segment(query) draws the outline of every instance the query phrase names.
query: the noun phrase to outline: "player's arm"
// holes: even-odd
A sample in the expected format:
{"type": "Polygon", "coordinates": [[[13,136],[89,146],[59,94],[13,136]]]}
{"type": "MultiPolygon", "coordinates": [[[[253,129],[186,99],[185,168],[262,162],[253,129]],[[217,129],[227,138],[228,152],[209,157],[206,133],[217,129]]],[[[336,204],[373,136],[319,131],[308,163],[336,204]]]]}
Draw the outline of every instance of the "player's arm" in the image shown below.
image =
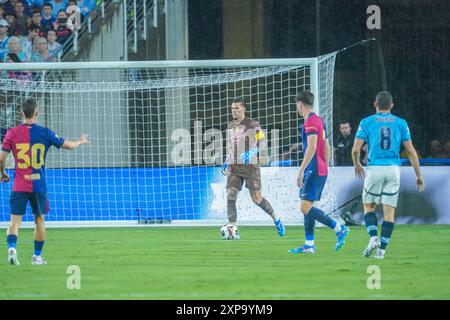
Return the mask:
{"type": "Polygon", "coordinates": [[[363,166],[360,161],[360,157],[361,149],[365,141],[362,139],[356,138],[352,149],[352,158],[354,166],[355,171],[355,175],[360,178],[364,178],[365,172],[363,166]]]}
{"type": "Polygon", "coordinates": [[[1,182],[9,182],[10,179],[8,174],[7,174],[5,170],[6,168],[6,161],[9,153],[2,150],[0,153],[0,166],[1,178],[1,182]]]}
{"type": "MultiPolygon", "coordinates": [[[[253,131],[255,135],[254,140],[255,138],[255,143],[250,149],[250,150],[245,152],[241,154],[240,158],[242,162],[242,163],[246,165],[250,163],[251,160],[257,153],[258,155],[260,143],[262,142],[265,137],[264,133],[261,128],[258,122],[255,121],[253,131]]],[[[251,129],[250,132],[252,131],[251,129]]]]}
{"type": "Polygon", "coordinates": [[[422,176],[418,157],[417,152],[414,147],[411,140],[407,140],[402,143],[407,153],[408,157],[408,158],[414,169],[416,176],[417,177],[416,182],[418,189],[420,192],[424,191],[425,187],[425,182],[422,176]]]}
{"type": "Polygon", "coordinates": [[[88,144],[89,142],[88,137],[86,134],[82,134],[79,140],[65,140],[62,146],[62,148],[71,150],[75,149],[81,145],[88,144]]]}
{"type": "Polygon", "coordinates": [[[304,154],[304,158],[300,167],[298,176],[297,180],[297,184],[299,188],[303,188],[303,181],[304,171],[308,166],[312,160],[316,152],[317,147],[317,143],[318,137],[316,132],[308,134],[307,139],[307,148],[304,154]]]}

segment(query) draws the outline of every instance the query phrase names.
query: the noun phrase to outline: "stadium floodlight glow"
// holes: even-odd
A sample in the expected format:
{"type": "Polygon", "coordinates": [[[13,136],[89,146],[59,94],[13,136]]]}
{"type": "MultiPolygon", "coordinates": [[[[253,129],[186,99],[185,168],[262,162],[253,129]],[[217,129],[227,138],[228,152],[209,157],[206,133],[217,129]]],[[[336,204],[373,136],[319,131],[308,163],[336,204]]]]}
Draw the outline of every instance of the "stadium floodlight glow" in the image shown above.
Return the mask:
{"type": "MultiPolygon", "coordinates": [[[[138,220],[142,222],[171,222],[175,225],[216,223],[219,219],[221,225],[226,219],[224,181],[220,173],[220,158],[225,156],[226,126],[231,119],[229,106],[234,97],[243,97],[247,103],[247,116],[257,119],[266,133],[270,160],[273,165],[288,159],[276,159],[277,155],[283,155],[294,144],[298,142],[300,120],[295,105],[295,95],[302,90],[311,90],[316,98],[316,112],[323,117],[328,131],[333,133],[333,84],[335,53],[319,57],[291,59],[266,59],[109,62],[79,62],[0,64],[0,125],[3,131],[19,123],[18,111],[22,102],[29,97],[37,98],[39,108],[38,122],[66,138],[75,138],[84,132],[89,135],[91,145],[71,152],[49,152],[46,163],[50,202],[50,212],[46,220],[71,225],[89,224],[98,225],[135,225],[138,220]],[[188,161],[174,161],[173,155],[179,146],[187,148],[188,161]]],[[[263,189],[268,198],[272,197],[274,209],[298,222],[298,209],[292,199],[297,198],[298,189],[288,179],[297,168],[295,166],[262,168],[263,189]]],[[[242,196],[238,203],[239,222],[253,224],[266,218],[253,204],[248,204],[250,197],[242,196]]],[[[10,184],[0,191],[1,205],[0,222],[8,221],[10,184]]],[[[334,208],[332,169],[325,193],[324,207],[334,208]]],[[[24,220],[32,222],[32,215],[27,215],[24,220]]]]}

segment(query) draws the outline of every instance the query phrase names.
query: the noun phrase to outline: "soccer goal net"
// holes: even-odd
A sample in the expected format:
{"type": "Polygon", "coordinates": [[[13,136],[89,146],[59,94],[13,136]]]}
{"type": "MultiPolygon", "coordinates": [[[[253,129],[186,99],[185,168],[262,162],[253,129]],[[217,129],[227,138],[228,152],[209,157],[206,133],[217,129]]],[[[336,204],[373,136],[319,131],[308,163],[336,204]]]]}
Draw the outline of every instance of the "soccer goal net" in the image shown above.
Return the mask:
{"type": "MultiPolygon", "coordinates": [[[[221,175],[220,168],[226,156],[227,125],[231,120],[231,101],[240,96],[247,102],[247,116],[259,121],[266,137],[260,155],[264,154],[266,159],[261,165],[262,194],[287,223],[302,223],[302,217],[299,213],[299,191],[296,185],[298,167],[303,155],[301,144],[300,129],[303,121],[296,111],[295,96],[301,90],[310,90],[316,95],[315,110],[325,121],[331,144],[333,133],[333,78],[335,53],[317,58],[294,59],[128,62],[45,63],[35,64],[0,64],[0,122],[3,140],[7,129],[21,123],[20,106],[26,98],[36,98],[39,107],[38,124],[48,127],[60,136],[69,139],[76,139],[83,133],[89,134],[90,144],[72,151],[51,149],[46,160],[46,171],[50,211],[45,219],[70,225],[91,224],[190,224],[223,223],[227,221],[226,178],[221,175]]],[[[270,218],[252,202],[248,191],[244,186],[237,200],[238,222],[251,224],[272,223],[270,218]]],[[[0,222],[9,221],[9,195],[13,183],[1,185],[0,222]]],[[[322,209],[329,210],[334,206],[333,174],[332,170],[321,203],[322,209]]],[[[9,174],[13,174],[14,162],[11,155],[8,160],[9,174]]],[[[34,216],[27,214],[23,220],[32,221],[34,216]]]]}

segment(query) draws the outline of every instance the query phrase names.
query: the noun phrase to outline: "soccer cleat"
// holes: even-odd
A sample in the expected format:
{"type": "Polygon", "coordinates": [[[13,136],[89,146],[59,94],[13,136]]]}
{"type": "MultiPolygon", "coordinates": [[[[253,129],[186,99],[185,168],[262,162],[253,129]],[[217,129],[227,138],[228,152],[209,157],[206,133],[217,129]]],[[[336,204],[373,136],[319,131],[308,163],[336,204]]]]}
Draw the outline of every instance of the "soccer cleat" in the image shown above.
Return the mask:
{"type": "Polygon", "coordinates": [[[373,252],[373,251],[379,247],[379,243],[378,238],[374,236],[375,237],[371,237],[367,246],[364,250],[363,252],[363,256],[366,257],[370,257],[370,256],[373,252]]]}
{"type": "Polygon", "coordinates": [[[279,235],[281,237],[285,236],[285,228],[281,220],[282,219],[277,219],[279,220],[275,220],[274,222],[279,235]]]}
{"type": "Polygon", "coordinates": [[[46,265],[47,263],[47,261],[45,260],[40,256],[33,255],[31,263],[33,265],[46,265]]]}
{"type": "Polygon", "coordinates": [[[15,248],[9,248],[8,251],[8,262],[12,265],[20,265],[19,260],[18,262],[17,252],[15,248]]]}
{"type": "Polygon", "coordinates": [[[311,254],[316,253],[316,249],[315,245],[309,246],[311,245],[304,244],[304,245],[296,249],[289,249],[288,253],[297,254],[311,254]]]}
{"type": "Polygon", "coordinates": [[[379,259],[384,259],[385,254],[385,250],[378,248],[376,254],[375,253],[374,258],[379,259]]]}
{"type": "Polygon", "coordinates": [[[336,247],[335,246],[336,251],[340,250],[343,246],[345,243],[345,239],[347,236],[349,232],[349,228],[348,230],[345,226],[341,225],[341,231],[340,231],[336,233],[337,238],[336,247]]]}

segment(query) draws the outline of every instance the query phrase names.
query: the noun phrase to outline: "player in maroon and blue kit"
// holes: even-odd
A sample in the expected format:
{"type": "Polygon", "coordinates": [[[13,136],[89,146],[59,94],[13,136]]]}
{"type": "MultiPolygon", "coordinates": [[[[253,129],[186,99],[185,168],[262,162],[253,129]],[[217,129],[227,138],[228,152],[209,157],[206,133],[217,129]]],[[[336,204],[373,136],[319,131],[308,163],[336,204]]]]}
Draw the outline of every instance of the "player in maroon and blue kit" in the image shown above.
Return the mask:
{"type": "Polygon", "coordinates": [[[59,137],[51,130],[36,124],[38,114],[36,100],[28,99],[23,103],[21,115],[24,119],[23,124],[8,130],[4,140],[0,154],[1,182],[9,182],[9,176],[5,170],[5,166],[8,153],[12,151],[15,161],[15,172],[13,188],[10,198],[11,214],[11,221],[7,231],[8,257],[9,264],[19,265],[16,247],[19,229],[29,201],[35,218],[34,247],[34,253],[31,264],[38,265],[48,264],[41,256],[45,238],[44,213],[48,213],[48,204],[45,169],[45,162],[47,153],[51,146],[68,149],[75,149],[80,145],[88,143],[87,135],[82,135],[78,141],[72,141],[59,137]]]}
{"type": "Polygon", "coordinates": [[[304,154],[304,158],[300,167],[297,182],[298,187],[300,188],[301,210],[304,216],[304,224],[306,241],[304,245],[296,249],[290,249],[289,253],[316,253],[316,248],[314,242],[314,228],[316,220],[334,230],[337,236],[336,251],[340,249],[343,245],[348,232],[345,226],[341,225],[331,218],[318,208],[313,206],[314,201],[319,201],[328,175],[328,164],[330,157],[330,145],[328,140],[325,126],[323,120],[313,112],[314,95],[308,91],[302,91],[296,97],[296,104],[298,112],[305,120],[302,130],[302,138],[304,154]]]}

